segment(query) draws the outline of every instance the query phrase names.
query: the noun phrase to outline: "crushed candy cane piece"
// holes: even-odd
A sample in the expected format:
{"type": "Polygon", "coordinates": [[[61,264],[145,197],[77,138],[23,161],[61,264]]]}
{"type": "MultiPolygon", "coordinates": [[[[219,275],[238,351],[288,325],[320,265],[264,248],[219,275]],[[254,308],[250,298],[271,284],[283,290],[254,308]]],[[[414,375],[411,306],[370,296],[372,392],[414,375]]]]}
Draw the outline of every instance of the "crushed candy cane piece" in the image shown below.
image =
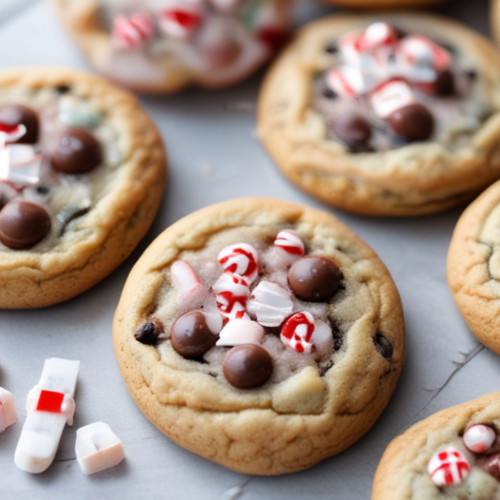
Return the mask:
{"type": "Polygon", "coordinates": [[[0,433],[4,431],[8,427],[14,424],[18,419],[16,407],[11,393],[5,389],[0,387],[0,433]]]}
{"type": "Polygon", "coordinates": [[[428,471],[434,483],[439,486],[459,485],[468,476],[470,469],[469,463],[462,453],[460,453],[455,447],[451,446],[443,451],[436,453],[429,462],[428,467],[428,471]]]}
{"type": "Polygon", "coordinates": [[[199,280],[196,274],[186,262],[181,260],[177,260],[172,265],[170,269],[175,282],[179,290],[178,303],[182,304],[191,302],[195,303],[203,297],[206,291],[205,287],[199,280]]]}
{"type": "Polygon", "coordinates": [[[112,40],[116,47],[121,50],[130,50],[143,47],[153,38],[155,30],[154,22],[147,14],[134,13],[129,19],[124,15],[117,16],[114,20],[112,32],[112,40]]]}
{"type": "Polygon", "coordinates": [[[112,467],[121,462],[125,457],[125,453],[123,445],[121,441],[111,429],[109,425],[102,422],[96,422],[77,429],[75,448],[76,456],[82,472],[86,475],[90,475],[112,467]]]}
{"type": "Polygon", "coordinates": [[[415,102],[414,94],[409,85],[404,82],[399,80],[395,80],[387,83],[378,88],[371,96],[371,103],[376,114],[382,118],[387,118],[395,111],[411,104],[415,102]]]}
{"type": "Polygon", "coordinates": [[[236,317],[230,320],[222,329],[219,335],[219,339],[216,344],[218,346],[233,346],[245,344],[260,344],[264,336],[264,328],[256,322],[251,320],[245,312],[241,311],[236,317]]]}
{"type": "Polygon", "coordinates": [[[300,257],[305,254],[305,247],[303,242],[299,235],[293,230],[286,229],[279,232],[274,242],[275,246],[285,251],[286,253],[300,257]]]}
{"type": "Polygon", "coordinates": [[[197,31],[201,24],[204,16],[203,5],[200,0],[171,0],[168,7],[161,11],[159,21],[159,25],[160,29],[165,35],[174,39],[183,40],[187,40],[197,31]]]}
{"type": "Polygon", "coordinates": [[[358,43],[359,49],[362,51],[372,51],[377,48],[391,46],[397,42],[398,38],[397,34],[392,26],[384,22],[377,22],[369,25],[359,38],[358,43]]]}
{"type": "Polygon", "coordinates": [[[246,305],[250,292],[247,281],[239,276],[228,273],[224,273],[216,282],[212,288],[216,295],[216,300],[218,309],[221,315],[228,318],[234,317],[239,311],[245,311],[246,305]]]}
{"type": "Polygon", "coordinates": [[[248,312],[255,315],[259,324],[268,327],[279,327],[283,322],[293,311],[293,305],[292,296],[290,292],[276,284],[269,281],[262,280],[252,292],[252,299],[248,301],[247,308],[248,312]]]}
{"type": "Polygon", "coordinates": [[[224,248],[218,255],[218,263],[222,266],[225,273],[230,273],[245,279],[249,285],[254,281],[258,274],[258,253],[251,245],[244,243],[233,245],[224,248]]]}
{"type": "Polygon", "coordinates": [[[280,337],[283,343],[288,347],[300,353],[311,353],[314,347],[313,343],[311,341],[315,328],[315,321],[313,315],[309,312],[303,311],[295,314],[288,318],[288,319],[282,328],[280,337]]]}
{"type": "Polygon", "coordinates": [[[466,430],[463,436],[463,440],[464,444],[469,451],[480,454],[488,450],[494,442],[496,438],[496,433],[490,426],[484,425],[473,425],[466,430]]]}

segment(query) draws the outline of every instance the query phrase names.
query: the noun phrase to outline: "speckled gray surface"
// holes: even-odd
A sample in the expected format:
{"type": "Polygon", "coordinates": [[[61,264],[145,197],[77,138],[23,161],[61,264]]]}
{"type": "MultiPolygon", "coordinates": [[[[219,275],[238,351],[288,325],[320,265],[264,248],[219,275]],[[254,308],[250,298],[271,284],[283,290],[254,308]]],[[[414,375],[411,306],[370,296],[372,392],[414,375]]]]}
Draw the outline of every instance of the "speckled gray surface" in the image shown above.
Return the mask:
{"type": "MultiPolygon", "coordinates": [[[[261,76],[231,89],[212,93],[193,89],[171,97],[146,97],[141,100],[159,126],[167,142],[170,159],[170,180],[159,214],[150,233],[132,256],[112,275],[88,292],[62,305],[38,311],[0,311],[0,385],[12,391],[21,421],[0,435],[0,499],[56,499],[119,498],[123,500],[143,498],[230,500],[313,498],[350,500],[369,499],[375,469],[388,442],[411,424],[439,410],[499,389],[500,365],[498,356],[479,345],[456,309],[446,281],[445,258],[452,231],[463,207],[436,216],[398,220],[361,217],[330,209],[295,188],[283,178],[252,134],[255,126],[253,112],[234,111],[234,107],[250,108],[255,102],[261,76]],[[133,402],[121,378],[112,349],[111,332],[112,317],[129,270],[151,240],[172,222],[206,205],[236,197],[255,195],[273,196],[329,210],[366,240],[379,254],[389,268],[402,295],[407,325],[407,361],[395,394],[379,421],[364,438],[345,452],[299,474],[269,478],[244,476],[230,471],[179,448],[150,424],[133,402]],[[25,416],[24,404],[28,390],[39,380],[44,358],[55,356],[81,360],[80,379],[76,395],[77,409],[73,428],[66,428],[55,463],[41,476],[25,474],[14,465],[14,451],[25,416]],[[75,431],[81,426],[99,420],[109,423],[125,444],[127,459],[115,468],[89,478],[82,474],[74,458],[75,431]],[[456,364],[471,359],[460,369],[456,364]]],[[[34,64],[54,64],[90,69],[58,23],[50,7],[44,0],[0,0],[0,67],[34,64]]],[[[488,1],[454,0],[439,10],[460,19],[487,33],[488,1]]],[[[302,0],[296,16],[301,23],[333,9],[302,0]]]]}

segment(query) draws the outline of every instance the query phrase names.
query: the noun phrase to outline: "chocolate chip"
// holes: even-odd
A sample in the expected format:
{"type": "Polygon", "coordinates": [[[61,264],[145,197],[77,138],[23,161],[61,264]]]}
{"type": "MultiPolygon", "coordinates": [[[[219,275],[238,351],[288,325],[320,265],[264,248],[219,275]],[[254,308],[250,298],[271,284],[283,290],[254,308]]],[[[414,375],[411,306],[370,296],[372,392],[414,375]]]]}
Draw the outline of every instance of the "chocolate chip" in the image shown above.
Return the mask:
{"type": "Polygon", "coordinates": [[[58,141],[57,146],[51,157],[52,164],[55,170],[68,174],[79,174],[89,172],[100,164],[102,159],[101,147],[99,143],[92,134],[83,129],[77,128],[69,128],[63,132],[58,141]]]}
{"type": "Polygon", "coordinates": [[[235,387],[242,389],[248,389],[257,387],[262,385],[268,380],[272,373],[273,369],[272,359],[268,352],[260,346],[252,344],[247,344],[232,348],[226,355],[223,362],[223,372],[229,383],[235,387]]]}
{"type": "Polygon", "coordinates": [[[50,188],[46,186],[42,185],[40,185],[36,187],[36,191],[39,195],[43,196],[47,195],[50,191],[50,188]]]}
{"type": "Polygon", "coordinates": [[[393,356],[393,347],[391,343],[383,334],[377,333],[373,339],[376,350],[381,354],[383,358],[389,359],[393,356]]]}
{"type": "Polygon", "coordinates": [[[58,85],[55,89],[57,93],[61,94],[65,94],[71,91],[71,86],[70,86],[66,84],[60,84],[62,85],[58,85]]]}
{"type": "Polygon", "coordinates": [[[472,69],[465,71],[465,75],[471,80],[473,80],[477,79],[478,75],[477,71],[472,69]]]}
{"type": "Polygon", "coordinates": [[[446,50],[448,52],[453,56],[456,56],[458,53],[457,47],[447,42],[443,42],[438,44],[440,45],[439,46],[446,50]]]}
{"type": "Polygon", "coordinates": [[[294,262],[288,273],[288,281],[292,290],[298,298],[307,301],[321,302],[333,296],[338,289],[342,278],[342,273],[336,264],[329,259],[318,256],[305,256],[294,262]]]}
{"type": "Polygon", "coordinates": [[[330,54],[334,54],[338,53],[338,45],[336,41],[331,41],[330,43],[329,41],[325,47],[325,51],[330,54]]]}
{"type": "Polygon", "coordinates": [[[57,218],[61,226],[59,234],[61,236],[64,234],[69,224],[73,221],[83,216],[89,212],[91,206],[66,206],[58,213],[57,218]]]}
{"type": "Polygon", "coordinates": [[[32,247],[46,236],[50,229],[51,225],[50,217],[46,210],[40,206],[23,200],[13,200],[6,205],[0,212],[0,241],[6,246],[12,249],[26,249],[32,247]]]}
{"type": "Polygon", "coordinates": [[[330,120],[329,125],[332,131],[337,137],[339,139],[351,148],[356,148],[360,146],[365,146],[371,138],[372,132],[370,123],[363,117],[356,113],[345,113],[330,120]]]}
{"type": "Polygon", "coordinates": [[[438,73],[437,78],[435,83],[436,87],[436,94],[441,97],[447,97],[455,95],[455,79],[453,73],[449,70],[445,70],[438,73]]]}
{"type": "Polygon", "coordinates": [[[396,133],[406,139],[412,141],[423,141],[429,139],[433,133],[434,129],[434,120],[433,116],[427,108],[420,104],[412,104],[394,111],[388,118],[390,124],[396,133]]]}
{"type": "Polygon", "coordinates": [[[171,331],[171,338],[172,346],[177,353],[187,358],[193,358],[201,356],[214,346],[217,340],[218,336],[213,333],[207,325],[205,313],[196,311],[185,314],[178,318],[174,324],[171,331]]]}
{"type": "Polygon", "coordinates": [[[159,337],[162,328],[158,320],[154,319],[143,324],[139,329],[134,335],[135,339],[141,343],[147,345],[156,346],[159,342],[159,337]]]}
{"type": "Polygon", "coordinates": [[[0,124],[11,126],[16,126],[22,123],[26,128],[26,134],[16,141],[16,143],[33,144],[38,141],[39,131],[39,122],[38,115],[31,109],[22,105],[7,105],[0,107],[0,124]]]}
{"type": "Polygon", "coordinates": [[[500,453],[496,453],[487,457],[477,460],[477,466],[492,476],[498,481],[500,481],[500,453]]]}
{"type": "Polygon", "coordinates": [[[325,85],[322,92],[324,97],[328,98],[329,99],[333,99],[337,98],[338,94],[332,89],[329,86],[325,85]]]}

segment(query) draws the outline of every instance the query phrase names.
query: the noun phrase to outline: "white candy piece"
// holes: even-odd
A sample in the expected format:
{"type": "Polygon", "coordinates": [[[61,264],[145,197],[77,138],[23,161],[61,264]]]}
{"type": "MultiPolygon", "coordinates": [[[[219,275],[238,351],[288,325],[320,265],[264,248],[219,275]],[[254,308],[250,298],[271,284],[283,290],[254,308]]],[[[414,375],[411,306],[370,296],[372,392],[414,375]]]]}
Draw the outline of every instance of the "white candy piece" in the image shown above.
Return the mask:
{"type": "Polygon", "coordinates": [[[473,425],[466,430],[463,436],[463,440],[464,444],[468,450],[474,453],[483,453],[489,449],[495,441],[496,435],[495,431],[491,427],[484,425],[473,425]]]}
{"type": "Polygon", "coordinates": [[[389,24],[382,22],[377,22],[370,25],[364,32],[359,39],[359,46],[362,51],[369,51],[377,48],[384,47],[394,44],[397,40],[397,36],[395,31],[389,24]]]}
{"type": "Polygon", "coordinates": [[[286,229],[279,232],[274,242],[274,246],[280,251],[283,257],[290,263],[292,263],[301,257],[305,254],[305,246],[299,235],[293,230],[286,229]]]}
{"type": "Polygon", "coordinates": [[[123,445],[119,438],[115,435],[108,424],[101,422],[96,422],[85,426],[77,430],[75,449],[77,459],[82,471],[86,475],[90,475],[115,466],[125,458],[125,453],[123,445]]]}
{"type": "Polygon", "coordinates": [[[264,328],[256,322],[251,320],[245,313],[239,313],[244,317],[232,319],[224,326],[219,335],[219,339],[216,344],[218,346],[233,346],[245,344],[260,344],[264,336],[264,328]]]}
{"type": "Polygon", "coordinates": [[[87,128],[92,128],[98,125],[102,118],[102,114],[84,101],[73,96],[66,95],[60,98],[58,106],[58,117],[60,121],[66,125],[87,128]]]}
{"type": "Polygon", "coordinates": [[[361,94],[364,94],[371,91],[377,84],[379,79],[376,74],[374,74],[353,66],[342,66],[333,70],[327,75],[327,84],[338,94],[344,98],[353,98],[361,94]]]}
{"type": "Polygon", "coordinates": [[[293,303],[291,293],[278,285],[269,281],[264,280],[259,283],[252,293],[253,299],[249,300],[247,304],[247,311],[257,316],[257,321],[260,325],[270,327],[279,327],[283,322],[293,311],[293,303]]]}
{"type": "Polygon", "coordinates": [[[178,260],[171,265],[170,270],[179,291],[178,298],[177,297],[178,303],[182,305],[191,303],[193,305],[202,300],[206,292],[206,288],[199,280],[196,274],[186,261],[178,260]]]}
{"type": "Polygon", "coordinates": [[[258,252],[251,245],[244,243],[238,243],[224,248],[218,255],[218,261],[225,273],[230,273],[243,278],[250,284],[254,281],[258,274],[258,252]]]}
{"type": "Polygon", "coordinates": [[[0,151],[0,180],[7,180],[16,184],[21,184],[32,185],[39,182],[39,172],[43,159],[43,155],[35,153],[35,149],[32,145],[16,144],[8,144],[4,149],[0,151]]]}
{"type": "Polygon", "coordinates": [[[18,417],[16,407],[11,393],[5,389],[0,387],[0,433],[4,431],[8,427],[12,425],[17,421],[18,417]]]}
{"type": "Polygon", "coordinates": [[[233,318],[239,311],[245,311],[246,304],[250,291],[246,280],[236,275],[225,273],[216,281],[212,288],[216,295],[216,300],[218,309],[221,315],[228,318],[233,318]]]}
{"type": "Polygon", "coordinates": [[[54,459],[63,430],[66,424],[71,425],[75,407],[73,398],[77,381],[80,362],[56,358],[46,359],[39,383],[29,392],[27,402],[27,410],[28,414],[15,453],[15,463],[22,470],[32,473],[41,473],[48,468],[54,459]]]}
{"type": "Polygon", "coordinates": [[[4,147],[8,142],[12,143],[16,141],[22,137],[26,134],[26,128],[23,124],[19,124],[10,131],[0,130],[0,147],[4,147]]]}
{"type": "Polygon", "coordinates": [[[160,12],[159,23],[159,28],[166,36],[183,41],[188,39],[194,34],[201,24],[204,14],[203,3],[199,0],[165,0],[166,7],[160,12]]]}
{"type": "Polygon", "coordinates": [[[384,85],[372,94],[371,99],[371,103],[376,114],[382,118],[387,118],[395,111],[411,104],[415,102],[414,94],[409,86],[404,81],[393,81],[384,85]]]}

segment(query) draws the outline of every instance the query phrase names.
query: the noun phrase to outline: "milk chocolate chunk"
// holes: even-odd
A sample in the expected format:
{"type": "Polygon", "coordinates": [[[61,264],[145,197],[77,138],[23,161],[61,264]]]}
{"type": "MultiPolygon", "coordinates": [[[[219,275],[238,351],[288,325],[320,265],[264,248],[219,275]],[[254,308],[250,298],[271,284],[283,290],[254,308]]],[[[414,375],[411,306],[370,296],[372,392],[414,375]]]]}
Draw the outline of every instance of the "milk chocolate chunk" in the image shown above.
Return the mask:
{"type": "Polygon", "coordinates": [[[100,164],[102,160],[102,154],[100,145],[93,135],[84,129],[76,128],[67,128],[59,138],[56,148],[51,157],[53,168],[57,171],[68,174],[80,174],[88,172],[92,170],[100,164]]]}
{"type": "Polygon", "coordinates": [[[441,97],[449,97],[455,95],[455,81],[453,73],[449,70],[444,70],[438,74],[435,85],[436,85],[436,94],[441,97]]]}
{"type": "Polygon", "coordinates": [[[305,256],[294,262],[289,271],[288,276],[288,281],[291,288],[295,295],[300,299],[307,301],[320,302],[326,300],[335,294],[339,287],[343,276],[337,265],[329,259],[318,256],[305,256]]]}
{"type": "Polygon", "coordinates": [[[271,357],[265,349],[257,345],[251,344],[246,344],[232,348],[226,355],[223,362],[223,372],[229,383],[235,387],[242,389],[248,389],[258,387],[264,384],[272,374],[273,366],[271,357]]]}
{"type": "Polygon", "coordinates": [[[372,134],[371,125],[365,118],[356,113],[346,113],[336,117],[329,122],[330,127],[333,133],[343,142],[351,148],[357,149],[361,146],[366,146],[370,139],[372,134]]]}
{"type": "Polygon", "coordinates": [[[31,109],[22,105],[7,105],[0,107],[0,124],[11,126],[15,126],[22,124],[26,127],[26,131],[25,135],[18,139],[15,143],[32,144],[38,142],[39,130],[39,122],[38,115],[31,109]]]}
{"type": "Polygon", "coordinates": [[[27,249],[32,247],[46,236],[50,229],[51,225],[50,217],[46,210],[40,206],[23,200],[13,200],[6,205],[0,212],[0,241],[6,246],[12,249],[27,249]]]}
{"type": "Polygon", "coordinates": [[[215,345],[218,337],[210,329],[207,324],[206,317],[204,313],[198,311],[194,311],[185,314],[178,318],[174,324],[171,331],[171,338],[172,346],[177,353],[187,358],[194,358],[204,354],[215,345]]]}
{"type": "Polygon", "coordinates": [[[135,339],[143,344],[148,345],[154,346],[158,345],[159,341],[159,336],[161,333],[161,326],[158,321],[152,320],[145,323],[138,329],[134,335],[135,339]]]}
{"type": "Polygon", "coordinates": [[[420,104],[411,104],[394,111],[389,117],[389,122],[396,134],[410,141],[423,141],[429,139],[433,133],[434,129],[434,120],[433,116],[427,108],[420,104]]]}

